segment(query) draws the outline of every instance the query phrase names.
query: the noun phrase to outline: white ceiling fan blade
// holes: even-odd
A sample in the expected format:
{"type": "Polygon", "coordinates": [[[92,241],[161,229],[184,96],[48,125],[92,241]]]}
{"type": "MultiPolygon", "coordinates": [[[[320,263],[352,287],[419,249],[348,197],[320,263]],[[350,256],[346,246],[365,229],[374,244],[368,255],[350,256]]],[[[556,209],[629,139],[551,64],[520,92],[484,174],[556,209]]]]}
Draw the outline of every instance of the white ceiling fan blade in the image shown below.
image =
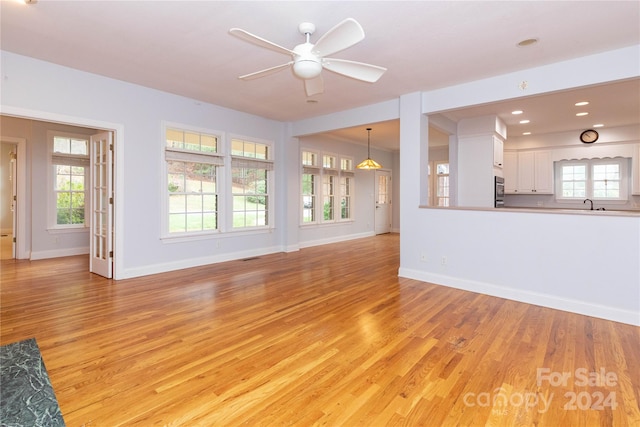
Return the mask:
{"type": "Polygon", "coordinates": [[[312,96],[318,94],[323,93],[324,89],[324,85],[323,80],[321,75],[311,79],[304,79],[305,89],[307,96],[312,96]]]}
{"type": "Polygon", "coordinates": [[[328,70],[349,77],[371,83],[375,82],[386,72],[386,68],[369,64],[353,61],[331,58],[324,58],[322,62],[323,67],[328,70]]]}
{"type": "Polygon", "coordinates": [[[273,51],[285,54],[294,55],[296,54],[293,51],[276,44],[260,37],[238,28],[233,28],[229,30],[230,34],[255,45],[269,49],[273,51]]]}
{"type": "Polygon", "coordinates": [[[273,74],[287,67],[291,66],[295,62],[291,61],[290,62],[273,67],[245,75],[239,76],[239,79],[248,80],[263,77],[268,75],[273,74]]]}
{"type": "Polygon", "coordinates": [[[365,36],[364,31],[360,24],[352,18],[348,18],[335,26],[326,33],[318,40],[313,49],[313,53],[320,56],[328,56],[352,46],[364,39],[365,36]]]}

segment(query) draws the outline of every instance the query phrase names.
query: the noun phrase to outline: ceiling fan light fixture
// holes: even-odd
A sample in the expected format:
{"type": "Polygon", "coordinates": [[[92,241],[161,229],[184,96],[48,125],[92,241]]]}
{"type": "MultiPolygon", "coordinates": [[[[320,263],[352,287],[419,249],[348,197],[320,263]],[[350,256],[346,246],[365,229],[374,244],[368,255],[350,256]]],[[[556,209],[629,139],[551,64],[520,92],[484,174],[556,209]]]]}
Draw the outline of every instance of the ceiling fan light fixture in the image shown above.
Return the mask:
{"type": "Polygon", "coordinates": [[[310,79],[318,77],[322,71],[322,67],[321,63],[315,60],[309,59],[303,59],[295,61],[293,65],[294,74],[299,77],[303,79],[310,79]]]}
{"type": "Polygon", "coordinates": [[[373,128],[367,128],[368,136],[368,141],[367,145],[368,149],[367,159],[364,160],[356,166],[357,169],[368,170],[373,170],[382,168],[382,165],[381,165],[375,161],[370,158],[370,132],[373,128]]]}

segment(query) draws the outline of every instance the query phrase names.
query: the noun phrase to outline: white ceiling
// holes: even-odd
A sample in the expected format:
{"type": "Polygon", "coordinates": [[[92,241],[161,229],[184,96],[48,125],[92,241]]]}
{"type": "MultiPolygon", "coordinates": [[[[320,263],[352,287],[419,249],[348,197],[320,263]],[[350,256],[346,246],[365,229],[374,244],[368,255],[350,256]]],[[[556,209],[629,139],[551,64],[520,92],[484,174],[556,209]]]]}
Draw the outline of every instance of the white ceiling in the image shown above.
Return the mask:
{"type": "MultiPolygon", "coordinates": [[[[614,49],[640,44],[640,1],[524,1],[510,2],[488,1],[296,1],[67,1],[41,0],[28,6],[17,0],[1,0],[1,49],[281,121],[293,121],[398,98],[401,94],[430,90],[614,49]],[[302,84],[289,70],[251,81],[238,80],[238,76],[287,62],[290,58],[245,42],[229,35],[227,30],[236,26],[290,49],[304,41],[297,28],[301,22],[312,22],[318,28],[312,42],[344,18],[353,17],[363,26],[366,36],[362,42],[333,56],[380,65],[389,69],[376,84],[365,83],[324,71],[325,93],[311,97],[316,103],[308,103],[302,84]],[[519,41],[537,37],[540,42],[525,48],[516,46],[519,41]]],[[[532,120],[531,131],[542,132],[588,127],[595,120],[609,126],[638,122],[640,93],[637,80],[630,86],[595,87],[587,93],[549,95],[446,113],[452,119],[485,114],[507,114],[517,106],[532,120]],[[574,101],[585,96],[591,101],[588,119],[575,125],[574,101]]],[[[397,121],[373,125],[371,145],[397,150],[399,135],[397,121]]],[[[332,136],[366,144],[365,127],[338,131],[332,136]]],[[[509,134],[521,130],[512,126],[508,115],[509,134]]]]}

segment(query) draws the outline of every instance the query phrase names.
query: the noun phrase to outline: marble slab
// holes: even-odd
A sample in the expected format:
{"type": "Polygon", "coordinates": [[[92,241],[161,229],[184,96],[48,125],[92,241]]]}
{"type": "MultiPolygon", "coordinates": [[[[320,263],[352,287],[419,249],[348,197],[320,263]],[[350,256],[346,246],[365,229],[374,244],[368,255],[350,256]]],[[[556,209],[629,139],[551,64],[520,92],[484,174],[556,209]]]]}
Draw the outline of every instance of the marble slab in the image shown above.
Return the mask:
{"type": "Polygon", "coordinates": [[[0,427],[8,426],[52,427],[65,426],[63,418],[36,341],[32,338],[0,347],[0,427]]]}

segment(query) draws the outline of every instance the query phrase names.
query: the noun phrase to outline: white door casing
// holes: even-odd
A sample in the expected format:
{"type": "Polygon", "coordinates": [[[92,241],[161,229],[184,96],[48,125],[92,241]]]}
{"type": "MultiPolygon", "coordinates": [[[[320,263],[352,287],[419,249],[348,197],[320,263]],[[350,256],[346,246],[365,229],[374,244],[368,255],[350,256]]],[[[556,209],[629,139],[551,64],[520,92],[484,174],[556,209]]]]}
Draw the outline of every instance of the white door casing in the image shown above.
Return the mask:
{"type": "Polygon", "coordinates": [[[11,257],[14,259],[17,258],[16,252],[17,232],[17,201],[18,197],[17,174],[17,154],[15,150],[10,153],[11,157],[10,162],[11,193],[11,203],[12,225],[12,253],[11,257]]]}
{"type": "Polygon", "coordinates": [[[113,274],[113,165],[113,132],[105,132],[91,136],[90,147],[91,206],[90,231],[90,271],[107,278],[112,278],[113,274]]]}
{"type": "Polygon", "coordinates": [[[375,177],[376,188],[375,201],[375,225],[374,229],[376,234],[380,234],[389,233],[391,230],[391,204],[392,200],[391,195],[391,172],[383,170],[375,170],[375,177]]]}

